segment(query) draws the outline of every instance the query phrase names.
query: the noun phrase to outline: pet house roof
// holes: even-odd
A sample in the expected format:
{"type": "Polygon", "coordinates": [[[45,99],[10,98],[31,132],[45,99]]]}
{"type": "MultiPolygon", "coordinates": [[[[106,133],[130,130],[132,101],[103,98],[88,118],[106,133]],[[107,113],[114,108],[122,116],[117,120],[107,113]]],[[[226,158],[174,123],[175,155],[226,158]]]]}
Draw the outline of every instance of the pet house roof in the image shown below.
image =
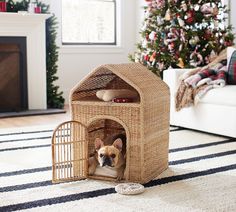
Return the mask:
{"type": "Polygon", "coordinates": [[[124,87],[117,87],[107,86],[112,84],[117,77],[133,88],[139,93],[141,101],[148,98],[144,98],[148,96],[151,98],[159,97],[163,96],[163,92],[169,92],[168,86],[158,77],[144,66],[139,63],[129,63],[125,64],[110,64],[102,65],[98,67],[89,74],[82,80],[71,90],[70,97],[70,101],[78,100],[78,93],[89,92],[95,92],[100,89],[115,88],[119,89],[124,87]]]}

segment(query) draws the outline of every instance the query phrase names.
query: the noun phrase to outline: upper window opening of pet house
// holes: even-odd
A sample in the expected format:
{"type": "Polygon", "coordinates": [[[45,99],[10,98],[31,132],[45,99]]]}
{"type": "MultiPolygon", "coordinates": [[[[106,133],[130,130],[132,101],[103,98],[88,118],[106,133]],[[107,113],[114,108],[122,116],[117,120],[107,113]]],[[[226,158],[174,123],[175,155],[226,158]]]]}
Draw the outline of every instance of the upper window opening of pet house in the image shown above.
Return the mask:
{"type": "Polygon", "coordinates": [[[116,0],[62,0],[62,44],[69,45],[116,45],[116,0]]]}
{"type": "Polygon", "coordinates": [[[116,94],[106,94],[108,99],[99,98],[98,94],[97,93],[98,91],[111,90],[121,91],[122,93],[125,92],[125,94],[120,94],[124,96],[128,96],[126,97],[130,99],[130,102],[139,103],[140,101],[140,96],[138,91],[131,85],[124,80],[119,77],[119,76],[108,69],[106,68],[101,67],[100,69],[95,72],[83,81],[74,91],[72,95],[72,101],[111,101],[108,96],[112,96],[116,94]]]}

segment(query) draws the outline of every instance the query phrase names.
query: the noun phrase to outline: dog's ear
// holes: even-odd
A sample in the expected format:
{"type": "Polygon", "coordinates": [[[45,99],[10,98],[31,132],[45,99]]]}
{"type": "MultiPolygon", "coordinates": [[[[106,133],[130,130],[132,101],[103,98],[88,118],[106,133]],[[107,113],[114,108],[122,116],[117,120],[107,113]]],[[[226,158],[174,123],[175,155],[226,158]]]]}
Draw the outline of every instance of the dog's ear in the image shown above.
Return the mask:
{"type": "Polygon", "coordinates": [[[118,149],[118,150],[122,151],[123,142],[122,141],[120,138],[117,138],[113,143],[112,145],[118,149]]]}
{"type": "Polygon", "coordinates": [[[104,143],[103,142],[100,138],[96,138],[95,141],[95,150],[99,150],[100,148],[104,146],[104,143]]]}

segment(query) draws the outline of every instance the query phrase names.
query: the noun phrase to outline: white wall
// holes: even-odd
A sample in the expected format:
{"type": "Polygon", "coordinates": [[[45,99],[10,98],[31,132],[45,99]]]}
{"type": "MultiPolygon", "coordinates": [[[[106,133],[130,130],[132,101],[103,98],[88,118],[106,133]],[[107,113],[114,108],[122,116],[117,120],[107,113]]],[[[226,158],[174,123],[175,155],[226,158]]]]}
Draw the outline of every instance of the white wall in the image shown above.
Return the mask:
{"type": "Polygon", "coordinates": [[[143,0],[137,0],[136,9],[137,10],[136,15],[137,22],[136,33],[136,40],[139,41],[140,39],[140,34],[139,34],[141,26],[142,26],[144,15],[144,11],[143,6],[145,5],[145,1],[143,0]]]}
{"type": "MultiPolygon", "coordinates": [[[[57,82],[64,94],[67,104],[68,102],[69,92],[74,85],[78,82],[96,67],[102,64],[113,63],[124,63],[129,62],[128,58],[128,54],[133,53],[135,48],[136,38],[136,4],[136,0],[121,0],[120,9],[121,7],[121,14],[118,18],[118,27],[120,27],[121,33],[119,36],[121,41],[118,46],[114,47],[110,46],[106,47],[99,46],[95,47],[87,46],[89,47],[81,46],[61,46],[60,31],[60,26],[58,32],[58,37],[57,42],[60,47],[59,51],[58,74],[59,79],[57,82]]],[[[54,0],[46,1],[45,2],[50,3],[51,12],[55,14],[58,18],[59,23],[61,18],[60,11],[61,9],[59,0],[54,0]]]]}
{"type": "Polygon", "coordinates": [[[234,28],[234,30],[233,30],[236,34],[236,20],[235,15],[232,15],[236,13],[236,1],[234,0],[229,0],[228,4],[230,5],[230,9],[229,7],[231,16],[230,19],[230,23],[234,28]]]}

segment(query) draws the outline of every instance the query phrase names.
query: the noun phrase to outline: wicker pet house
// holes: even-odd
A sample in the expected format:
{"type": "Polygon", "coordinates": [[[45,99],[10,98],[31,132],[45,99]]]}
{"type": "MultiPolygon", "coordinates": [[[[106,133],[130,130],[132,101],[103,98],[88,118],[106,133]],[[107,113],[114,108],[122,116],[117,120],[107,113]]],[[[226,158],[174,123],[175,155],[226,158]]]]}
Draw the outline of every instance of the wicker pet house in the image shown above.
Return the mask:
{"type": "Polygon", "coordinates": [[[72,121],[62,123],[54,132],[52,142],[53,176],[53,182],[57,182],[89,178],[102,179],[111,179],[110,177],[98,175],[88,176],[88,157],[94,150],[94,140],[98,137],[102,139],[109,135],[117,133],[122,133],[126,134],[127,141],[126,146],[126,160],[125,181],[145,183],[155,178],[168,167],[169,124],[169,106],[170,102],[169,89],[165,83],[145,67],[138,63],[101,65],[93,71],[72,89],[70,95],[70,106],[72,121]],[[132,90],[138,92],[138,97],[132,102],[127,103],[105,102],[96,98],[96,91],[103,89],[125,89],[123,88],[132,90]]]}

